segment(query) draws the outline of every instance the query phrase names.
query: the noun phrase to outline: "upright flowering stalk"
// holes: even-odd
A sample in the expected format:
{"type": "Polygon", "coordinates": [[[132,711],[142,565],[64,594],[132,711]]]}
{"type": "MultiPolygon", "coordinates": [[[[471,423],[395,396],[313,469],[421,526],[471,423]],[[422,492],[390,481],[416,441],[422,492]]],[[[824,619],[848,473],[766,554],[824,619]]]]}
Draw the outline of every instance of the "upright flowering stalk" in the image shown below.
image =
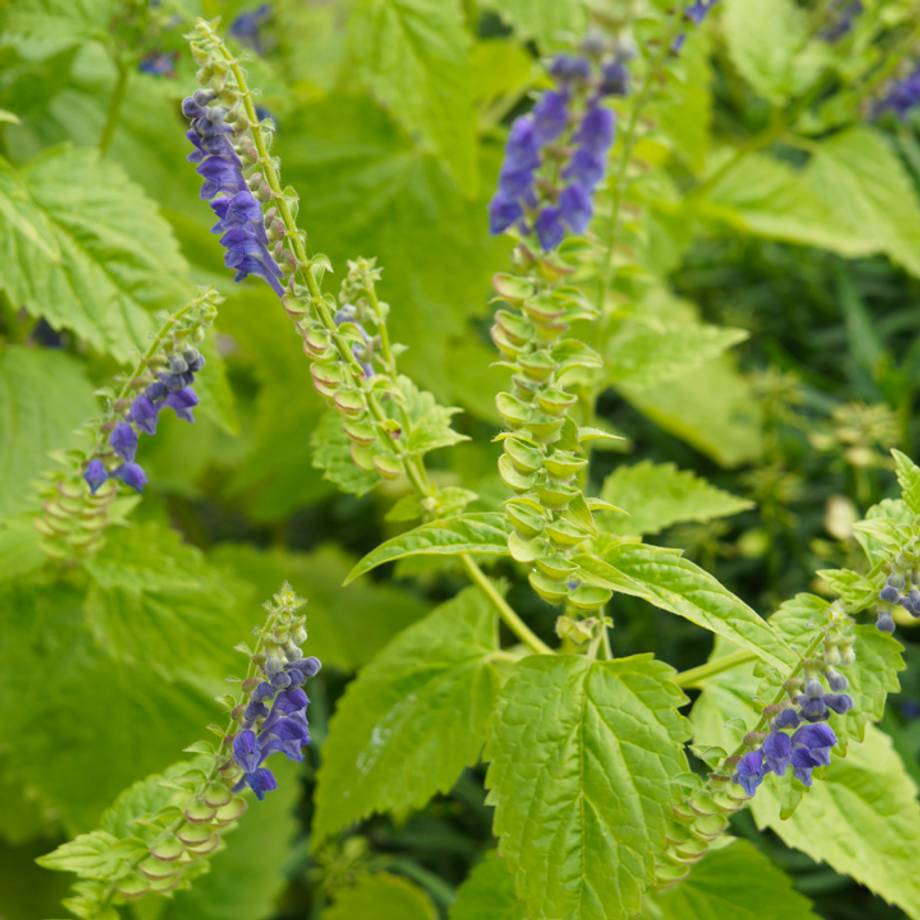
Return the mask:
{"type": "Polygon", "coordinates": [[[207,868],[207,860],[223,846],[223,837],[236,826],[248,804],[241,792],[248,786],[259,799],[276,786],[274,775],[262,763],[277,750],[293,760],[303,760],[303,746],[310,742],[305,712],[308,701],[301,686],[321,668],[317,658],[304,658],[301,645],[306,638],[305,620],[300,611],[303,603],[286,584],[265,606],[266,620],[255,631],[255,646],[237,646],[250,660],[245,678],[235,680],[241,692],[222,701],[231,713],[226,729],[215,728],[218,742],[200,742],[186,749],[197,757],[171,766],[162,776],[152,776],[126,791],[110,812],[120,816],[113,825],[104,814],[102,829],[79,836],[38,861],[46,868],[74,872],[81,877],[65,905],[80,918],[115,917],[114,906],[152,894],[166,895],[182,887],[207,868]],[[86,860],[88,850],[98,859],[86,860]]]}
{"type": "MultiPolygon", "coordinates": [[[[695,26],[699,26],[710,12],[717,2],[717,0],[694,0],[690,4],[686,6],[683,12],[684,18],[695,26]]],[[[670,48],[674,54],[678,54],[681,50],[686,40],[686,32],[681,32],[674,40],[670,48]]]]}
{"type": "MultiPolygon", "coordinates": [[[[570,414],[578,399],[565,385],[585,369],[601,366],[600,356],[578,340],[566,337],[571,322],[597,315],[575,287],[565,283],[574,269],[556,251],[567,232],[584,232],[593,212],[592,195],[603,177],[614,130],[614,113],[603,104],[607,95],[625,92],[627,81],[622,57],[593,48],[590,57],[559,57],[550,65],[557,87],[544,93],[531,113],[518,119],[511,128],[497,194],[489,207],[492,232],[511,231],[519,239],[514,255],[517,273],[496,275],[494,285],[499,301],[491,336],[513,374],[511,391],[498,394],[497,407],[509,430],[503,434],[499,472],[516,495],[504,504],[514,530],[508,545],[515,559],[531,566],[529,583],[548,603],[566,602],[570,614],[583,618],[600,610],[611,592],[578,582],[574,557],[587,548],[598,532],[591,512],[604,503],[584,496],[578,482],[588,463],[583,444],[602,433],[578,426],[570,414]]],[[[559,621],[573,637],[572,621],[559,621]]]]}
{"type": "Polygon", "coordinates": [[[167,317],[136,366],[110,389],[101,391],[106,401],[105,415],[87,424],[87,430],[92,446],[87,450],[72,450],[60,458],[65,468],[55,473],[38,488],[42,507],[34,522],[43,537],[42,546],[49,555],[63,558],[95,552],[101,545],[110,516],[110,507],[119,492],[119,484],[141,493],[148,479],[137,458],[141,434],[155,435],[160,414],[166,408],[188,423],[194,421],[192,410],[199,400],[191,384],[205,361],[197,349],[215,318],[221,298],[212,288],[206,290],[184,307],[167,317]]]}

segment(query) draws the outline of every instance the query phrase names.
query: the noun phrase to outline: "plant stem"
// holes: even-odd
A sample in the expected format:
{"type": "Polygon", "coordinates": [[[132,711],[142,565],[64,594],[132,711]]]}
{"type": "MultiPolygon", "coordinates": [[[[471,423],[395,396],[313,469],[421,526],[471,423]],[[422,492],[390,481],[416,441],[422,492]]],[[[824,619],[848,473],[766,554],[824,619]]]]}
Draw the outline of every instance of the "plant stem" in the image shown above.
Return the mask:
{"type": "MultiPolygon", "coordinates": [[[[209,26],[203,24],[211,40],[229,67],[241,96],[247,117],[252,126],[251,134],[259,156],[263,175],[272,192],[273,198],[286,230],[296,262],[298,273],[310,292],[311,304],[336,346],[339,355],[345,363],[363,377],[363,369],[341,336],[324,300],[322,291],[310,267],[311,261],[306,251],[301,234],[282,189],[277,171],[272,163],[259,123],[251,93],[241,67],[220,38],[209,26]]],[[[459,558],[470,578],[482,591],[511,631],[529,647],[539,654],[552,654],[553,650],[534,633],[503,598],[489,578],[469,555],[461,554],[459,558]]],[[[429,497],[434,493],[425,466],[417,457],[401,454],[396,450],[408,479],[420,495],[429,497]]],[[[387,416],[373,394],[367,394],[367,406],[379,423],[385,421],[387,416]]],[[[388,357],[392,363],[392,351],[388,357]]]]}
{"type": "Polygon", "coordinates": [[[756,656],[753,652],[742,650],[708,662],[700,666],[678,673],[674,681],[681,687],[701,687],[706,679],[730,669],[741,664],[756,660],[756,656]]]}
{"type": "Polygon", "coordinates": [[[554,654],[553,650],[537,636],[529,628],[498,592],[491,580],[485,575],[472,557],[465,553],[458,556],[472,581],[481,589],[499,613],[510,630],[527,645],[538,654],[554,654]]]}
{"type": "Polygon", "coordinates": [[[120,57],[115,60],[116,72],[116,80],[108,104],[105,121],[99,138],[98,147],[101,154],[105,155],[109,149],[120,115],[127,89],[130,72],[124,61],[120,57]]]}

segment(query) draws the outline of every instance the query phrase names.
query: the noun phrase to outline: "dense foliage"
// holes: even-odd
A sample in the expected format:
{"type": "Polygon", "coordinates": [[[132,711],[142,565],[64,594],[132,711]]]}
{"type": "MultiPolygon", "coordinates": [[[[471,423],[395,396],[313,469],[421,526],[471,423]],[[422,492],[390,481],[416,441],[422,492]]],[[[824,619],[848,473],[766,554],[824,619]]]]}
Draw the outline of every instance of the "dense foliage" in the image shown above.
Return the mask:
{"type": "Polygon", "coordinates": [[[920,373],[920,12],[914,0],[278,0],[6,0],[0,17],[0,917],[165,920],[335,920],[920,917],[919,682],[913,630],[920,621],[920,431],[912,415],[920,373]]]}

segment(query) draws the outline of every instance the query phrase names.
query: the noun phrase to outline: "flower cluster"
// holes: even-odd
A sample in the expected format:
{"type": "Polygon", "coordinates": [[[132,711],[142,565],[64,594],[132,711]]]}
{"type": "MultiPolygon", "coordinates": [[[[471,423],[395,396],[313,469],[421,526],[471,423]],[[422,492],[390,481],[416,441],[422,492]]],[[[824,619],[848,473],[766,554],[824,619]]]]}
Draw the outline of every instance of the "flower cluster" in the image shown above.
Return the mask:
{"type": "Polygon", "coordinates": [[[835,733],[826,722],[831,712],[843,715],[853,708],[852,698],[844,692],[848,685],[847,679],[832,667],[826,667],[823,672],[814,672],[800,688],[800,680],[790,682],[791,705],[782,705],[773,719],[770,730],[759,748],[746,753],[739,761],[733,778],[750,797],[770,771],[782,777],[791,765],[795,775],[806,787],[811,785],[813,768],[830,764],[830,750],[838,742],[835,733]],[[828,691],[820,680],[822,675],[827,684],[828,691]]]}
{"type": "Polygon", "coordinates": [[[557,247],[568,229],[576,234],[584,232],[593,214],[592,197],[606,170],[607,155],[614,138],[615,120],[613,111],[603,105],[604,97],[625,94],[628,83],[623,55],[618,54],[606,62],[595,53],[589,57],[560,55],[551,63],[550,72],[556,83],[555,88],[544,92],[530,113],[515,120],[509,134],[497,192],[490,203],[490,230],[494,235],[516,226],[524,235],[535,233],[541,247],[547,251],[557,247]]]}
{"type": "Polygon", "coordinates": [[[838,41],[851,31],[855,20],[864,10],[863,4],[858,0],[847,1],[844,6],[837,2],[833,11],[836,15],[836,19],[820,33],[820,37],[830,43],[838,41]]]}
{"type": "MultiPolygon", "coordinates": [[[[696,26],[700,25],[715,5],[718,0],[694,0],[684,11],[684,17],[696,26]]],[[[681,50],[686,40],[686,32],[681,32],[675,39],[671,46],[671,50],[674,54],[678,54],[681,50]]]]}
{"type": "Polygon", "coordinates": [[[878,117],[886,112],[893,112],[899,119],[904,120],[913,108],[920,105],[920,64],[917,64],[911,72],[904,77],[890,84],[884,96],[873,106],[872,117],[878,117]]]}
{"type": "MultiPolygon", "coordinates": [[[[243,155],[247,161],[254,161],[255,153],[250,148],[252,143],[245,130],[247,123],[241,113],[216,103],[217,93],[211,90],[200,89],[183,101],[182,109],[191,124],[187,136],[196,149],[188,158],[204,180],[200,197],[210,201],[211,207],[219,219],[211,231],[221,235],[221,244],[227,249],[225,264],[236,271],[235,280],[239,281],[251,274],[264,278],[280,298],[284,293],[282,271],[274,256],[283,257],[283,227],[276,221],[271,222],[267,231],[260,204],[244,175],[243,155]],[[275,256],[270,250],[271,241],[275,241],[275,256]]],[[[261,177],[256,171],[253,175],[253,183],[257,190],[262,190],[261,177]]]]}
{"type": "Polygon", "coordinates": [[[273,15],[269,3],[263,3],[254,9],[241,12],[232,22],[229,28],[230,34],[243,45],[251,49],[260,55],[264,55],[267,50],[263,29],[273,15]]]}
{"type": "Polygon", "coordinates": [[[89,460],[84,472],[84,478],[93,494],[110,478],[119,479],[138,492],[142,492],[148,478],[141,466],[135,462],[140,432],[150,435],[156,434],[159,413],[166,407],[171,408],[179,418],[189,422],[195,421],[191,410],[200,402],[191,386],[197,373],[204,365],[204,358],[195,348],[190,347],[168,357],[168,369],[157,374],[156,379],[134,398],[126,417],[116,422],[109,436],[107,453],[89,460]]]}
{"type": "Polygon", "coordinates": [[[277,786],[274,774],[262,764],[276,751],[295,761],[303,761],[303,748],[311,741],[306,713],[309,700],[303,689],[304,683],[321,669],[320,661],[314,657],[304,658],[300,645],[307,637],[301,618],[286,624],[282,622],[275,630],[273,648],[260,657],[261,678],[253,678],[244,683],[244,691],[249,692],[248,700],[234,709],[234,717],[239,719],[241,728],[232,738],[232,760],[244,772],[232,791],[238,791],[247,785],[260,800],[277,786]]]}
{"type": "Polygon", "coordinates": [[[879,599],[885,605],[879,610],[876,625],[878,629],[884,632],[892,633],[896,627],[891,611],[894,606],[900,606],[915,618],[920,618],[920,573],[915,573],[913,569],[908,569],[903,572],[895,572],[888,577],[879,595],[879,599]]]}

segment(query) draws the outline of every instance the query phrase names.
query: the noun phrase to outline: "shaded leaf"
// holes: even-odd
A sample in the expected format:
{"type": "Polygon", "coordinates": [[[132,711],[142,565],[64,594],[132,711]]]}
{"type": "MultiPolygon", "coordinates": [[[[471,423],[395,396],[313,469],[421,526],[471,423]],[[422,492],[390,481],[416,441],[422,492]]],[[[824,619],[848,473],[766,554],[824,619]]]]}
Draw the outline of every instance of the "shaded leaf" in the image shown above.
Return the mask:
{"type": "Polygon", "coordinates": [[[487,853],[457,890],[456,899],[451,906],[449,913],[450,920],[519,920],[527,920],[524,905],[515,894],[512,876],[495,849],[487,853]]]}
{"type": "Polygon", "coordinates": [[[333,483],[342,490],[360,497],[372,490],[381,480],[380,475],[374,471],[367,471],[357,466],[352,459],[350,449],[352,443],[342,426],[342,418],[334,411],[328,408],[321,417],[310,438],[310,443],[313,450],[313,466],[323,471],[323,477],[333,483]]]}
{"type": "Polygon", "coordinates": [[[376,918],[391,920],[436,920],[437,912],[427,894],[416,885],[404,878],[388,873],[380,872],[360,877],[354,886],[338,893],[334,904],[323,913],[324,920],[370,920],[376,918]]]}
{"type": "Polygon", "coordinates": [[[465,767],[477,761],[497,688],[497,675],[490,659],[499,650],[496,612],[478,590],[471,587],[395,638],[349,685],[331,721],[318,776],[314,844],[376,811],[403,810],[424,805],[435,793],[448,791],[465,767]]]}

